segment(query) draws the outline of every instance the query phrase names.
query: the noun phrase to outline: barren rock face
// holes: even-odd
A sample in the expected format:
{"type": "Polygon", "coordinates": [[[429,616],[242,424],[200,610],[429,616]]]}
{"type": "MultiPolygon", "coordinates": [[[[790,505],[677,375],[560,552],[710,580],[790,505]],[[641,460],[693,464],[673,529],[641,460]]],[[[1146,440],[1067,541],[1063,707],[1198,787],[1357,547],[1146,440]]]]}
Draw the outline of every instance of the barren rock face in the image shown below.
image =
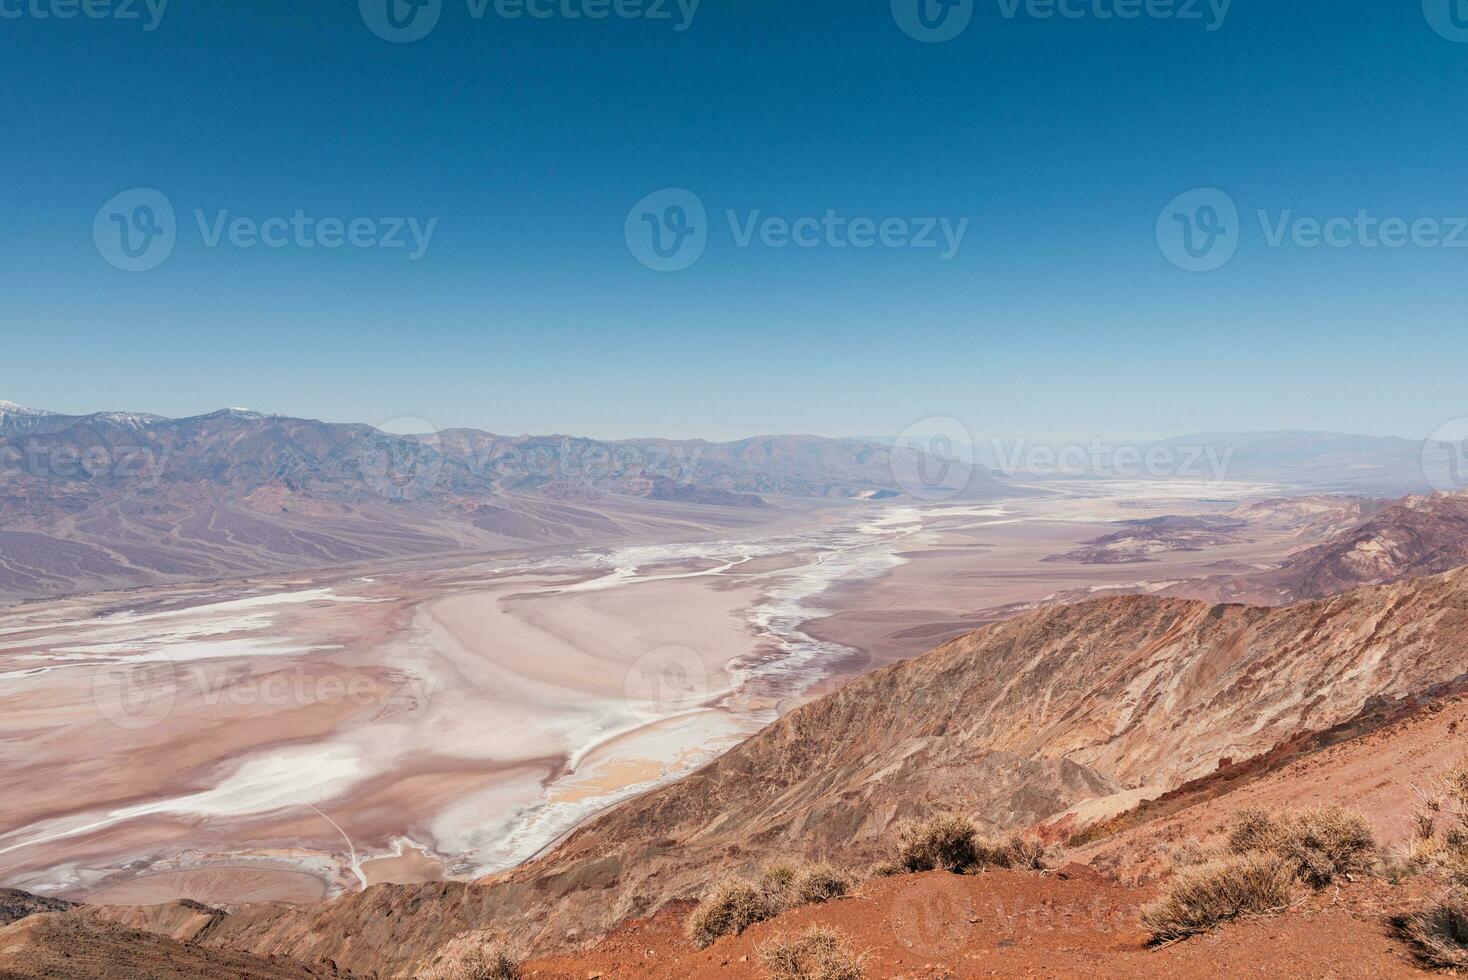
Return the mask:
{"type": "Polygon", "coordinates": [[[1468,494],[1459,493],[1407,498],[1388,507],[1352,531],[1296,555],[1280,569],[1280,577],[1291,586],[1293,595],[1303,598],[1323,596],[1365,584],[1386,582],[1447,571],[1468,561],[1468,494]]]}
{"type": "Polygon", "coordinates": [[[1214,769],[1224,756],[1239,760],[1264,751],[1299,730],[1325,728],[1355,715],[1370,696],[1409,694],[1468,673],[1468,568],[1435,578],[1410,581],[1286,608],[1262,608],[1147,597],[1114,598],[1040,611],[957,639],[922,657],[885,668],[798,709],[692,776],[609,811],[539,860],[481,883],[378,887],[309,909],[252,908],[213,925],[204,941],[259,953],[282,953],[310,962],[328,955],[346,969],[409,977],[417,963],[460,932],[489,927],[541,948],[590,937],[628,918],[695,894],[719,873],[782,857],[808,856],[861,865],[886,849],[895,820],[945,808],[972,814],[995,827],[1032,823],[1083,801],[1144,784],[1167,787],[1214,769]]]}

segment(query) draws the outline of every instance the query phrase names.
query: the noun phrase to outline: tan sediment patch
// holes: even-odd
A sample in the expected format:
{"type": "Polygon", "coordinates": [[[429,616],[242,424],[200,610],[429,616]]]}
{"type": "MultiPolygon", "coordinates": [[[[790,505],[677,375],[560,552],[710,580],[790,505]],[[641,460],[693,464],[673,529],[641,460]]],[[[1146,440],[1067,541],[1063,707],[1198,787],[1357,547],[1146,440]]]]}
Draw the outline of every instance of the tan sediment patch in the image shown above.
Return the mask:
{"type": "Polygon", "coordinates": [[[549,798],[551,802],[578,802],[603,796],[631,787],[651,782],[659,778],[665,771],[664,764],[655,761],[631,758],[611,760],[587,773],[581,774],[556,786],[551,792],[549,798]]]}
{"type": "Polygon", "coordinates": [[[441,863],[426,852],[410,845],[404,847],[400,855],[371,859],[361,862],[360,869],[370,885],[385,883],[408,884],[445,880],[445,872],[441,863]]]}

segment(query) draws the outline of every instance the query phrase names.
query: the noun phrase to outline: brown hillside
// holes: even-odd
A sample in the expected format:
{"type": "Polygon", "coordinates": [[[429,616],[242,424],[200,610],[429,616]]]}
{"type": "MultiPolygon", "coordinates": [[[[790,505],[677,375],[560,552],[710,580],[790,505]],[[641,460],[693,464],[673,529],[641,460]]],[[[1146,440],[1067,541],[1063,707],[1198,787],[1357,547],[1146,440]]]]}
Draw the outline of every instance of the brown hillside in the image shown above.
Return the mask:
{"type": "Polygon", "coordinates": [[[1373,696],[1397,697],[1456,679],[1468,669],[1468,569],[1286,608],[1260,608],[1130,596],[1044,610],[957,639],[918,659],[880,670],[788,715],[691,777],[633,800],[589,823],[546,856],[504,875],[478,883],[380,886],[309,909],[252,908],[214,925],[205,942],[312,961],[328,955],[348,969],[408,977],[423,958],[462,931],[493,927],[542,950],[587,939],[698,891],[721,869],[747,868],[775,856],[813,856],[860,864],[880,853],[896,820],[940,807],[970,812],[994,826],[1027,825],[1084,800],[1143,785],[1167,788],[1215,769],[1221,760],[1258,756],[1297,731],[1324,729],[1354,717],[1373,696]]]}

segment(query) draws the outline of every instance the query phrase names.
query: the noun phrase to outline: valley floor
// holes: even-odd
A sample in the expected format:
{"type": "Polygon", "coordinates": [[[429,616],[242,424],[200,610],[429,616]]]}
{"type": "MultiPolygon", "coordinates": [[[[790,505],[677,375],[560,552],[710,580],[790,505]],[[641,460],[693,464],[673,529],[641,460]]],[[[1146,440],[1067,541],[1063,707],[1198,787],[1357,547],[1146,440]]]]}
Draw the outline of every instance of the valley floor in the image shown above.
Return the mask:
{"type": "Polygon", "coordinates": [[[1218,572],[1276,560],[1326,525],[1312,518],[1259,523],[1202,549],[1173,542],[1119,563],[1051,560],[1112,529],[1109,521],[1220,510],[1275,488],[1239,487],[1232,501],[1193,488],[1074,485],[1038,497],[978,503],[820,507],[788,515],[776,530],[709,540],[523,556],[465,567],[265,578],[192,589],[177,586],[32,604],[0,614],[0,735],[25,751],[0,748],[0,773],[10,793],[0,829],[0,882],[38,892],[117,904],[183,898],[219,903],[266,900],[302,902],[375,883],[471,877],[522,862],[585,819],[620,799],[688,772],[786,710],[878,665],[920,652],[1009,608],[1097,590],[1156,591],[1218,572]]]}

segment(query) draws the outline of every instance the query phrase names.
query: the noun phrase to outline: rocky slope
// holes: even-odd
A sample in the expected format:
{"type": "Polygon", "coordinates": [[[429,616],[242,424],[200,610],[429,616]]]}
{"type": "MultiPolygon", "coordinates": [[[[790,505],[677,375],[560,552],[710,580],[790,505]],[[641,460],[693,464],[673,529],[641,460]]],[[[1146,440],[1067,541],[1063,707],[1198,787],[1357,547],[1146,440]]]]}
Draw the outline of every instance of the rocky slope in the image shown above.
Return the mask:
{"type": "Polygon", "coordinates": [[[0,927],[30,916],[45,912],[56,912],[65,911],[74,907],[74,903],[62,900],[37,896],[20,890],[4,888],[0,890],[0,927]]]}
{"type": "Polygon", "coordinates": [[[1397,697],[1456,680],[1468,671],[1468,569],[1283,608],[1249,607],[1150,597],[1114,598],[1039,611],[959,638],[920,658],[885,668],[792,712],[714,763],[677,783],[630,801],[594,820],[537,861],[483,882],[376,887],[311,908],[251,907],[211,924],[202,942],[262,954],[284,954],[310,963],[328,955],[344,968],[404,977],[444,942],[469,929],[502,929],[522,943],[545,949],[587,938],[700,891],[716,873],[783,856],[822,857],[857,865],[878,856],[900,818],[954,807],[997,827],[1030,824],[1076,805],[1146,786],[1163,789],[1268,750],[1298,731],[1324,729],[1353,717],[1374,697],[1397,697]]]}
{"type": "Polygon", "coordinates": [[[350,975],[338,970],[330,962],[308,965],[182,942],[152,932],[130,929],[87,916],[52,914],[34,915],[0,930],[0,980],[93,980],[100,977],[109,980],[350,980],[350,975]]]}
{"type": "Polygon", "coordinates": [[[1468,562],[1468,492],[1407,498],[1381,510],[1359,526],[1291,557],[1280,570],[1277,576],[1296,598],[1315,598],[1368,584],[1383,583],[1446,571],[1468,562]]]}

